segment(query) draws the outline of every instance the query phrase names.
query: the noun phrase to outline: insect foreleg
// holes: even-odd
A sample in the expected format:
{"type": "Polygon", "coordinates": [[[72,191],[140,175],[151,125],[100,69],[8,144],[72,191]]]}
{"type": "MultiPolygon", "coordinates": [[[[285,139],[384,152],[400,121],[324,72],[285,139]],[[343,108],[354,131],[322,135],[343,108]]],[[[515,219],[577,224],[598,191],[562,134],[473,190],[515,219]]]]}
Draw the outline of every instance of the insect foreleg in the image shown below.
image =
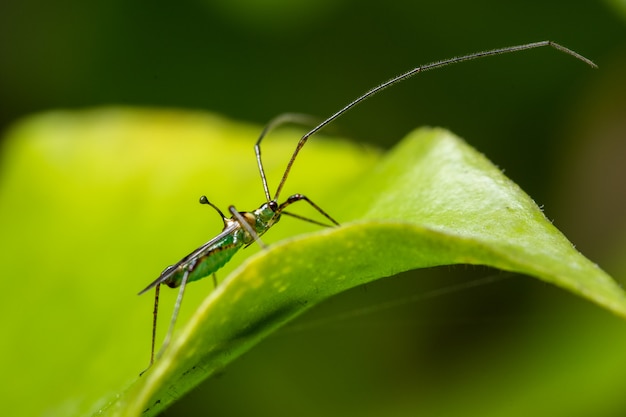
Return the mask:
{"type": "Polygon", "coordinates": [[[307,221],[325,226],[329,226],[322,223],[297,215],[290,213],[284,212],[283,210],[290,205],[296,202],[301,201],[305,201],[332,223],[336,226],[339,226],[339,223],[335,220],[320,207],[312,201],[307,197],[301,194],[294,194],[281,204],[277,210],[277,213],[281,213],[285,214],[307,221]]]}
{"type": "Polygon", "coordinates": [[[304,216],[290,212],[284,211],[282,211],[281,215],[286,215],[294,218],[314,224],[319,226],[326,227],[334,227],[334,225],[330,225],[304,216]]]}

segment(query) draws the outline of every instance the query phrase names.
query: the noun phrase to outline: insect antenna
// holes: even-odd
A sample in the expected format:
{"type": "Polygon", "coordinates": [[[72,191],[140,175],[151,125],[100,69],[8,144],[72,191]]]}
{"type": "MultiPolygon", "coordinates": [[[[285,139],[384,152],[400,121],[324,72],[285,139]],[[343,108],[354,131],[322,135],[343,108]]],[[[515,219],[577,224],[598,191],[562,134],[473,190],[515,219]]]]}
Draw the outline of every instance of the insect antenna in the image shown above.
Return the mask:
{"type": "Polygon", "coordinates": [[[200,204],[203,204],[208,205],[215,209],[220,216],[225,227],[227,225],[226,218],[224,214],[218,207],[208,200],[208,198],[204,195],[202,195],[199,200],[200,204]]]}
{"type": "Polygon", "coordinates": [[[263,129],[254,147],[258,166],[267,202],[272,201],[267,181],[265,172],[262,161],[260,144],[264,138],[273,130],[274,130],[280,126],[287,124],[295,124],[309,126],[314,126],[320,123],[321,118],[314,117],[309,115],[296,113],[284,113],[271,120],[263,129]]]}
{"type": "MultiPolygon", "coordinates": [[[[543,47],[550,47],[567,54],[594,68],[598,66],[590,60],[574,51],[552,41],[542,41],[532,43],[501,48],[468,54],[447,59],[416,67],[389,80],[376,86],[349,103],[313,128],[300,139],[288,163],[274,195],[273,200],[277,200],[282,190],[293,165],[300,151],[310,137],[366,99],[389,87],[407,79],[419,73],[449,65],[486,57],[516,52],[543,47]]],[[[260,143],[270,129],[286,121],[279,117],[271,122],[261,135],[255,146],[256,154],[266,196],[269,202],[270,195],[261,161],[260,143]]]]}

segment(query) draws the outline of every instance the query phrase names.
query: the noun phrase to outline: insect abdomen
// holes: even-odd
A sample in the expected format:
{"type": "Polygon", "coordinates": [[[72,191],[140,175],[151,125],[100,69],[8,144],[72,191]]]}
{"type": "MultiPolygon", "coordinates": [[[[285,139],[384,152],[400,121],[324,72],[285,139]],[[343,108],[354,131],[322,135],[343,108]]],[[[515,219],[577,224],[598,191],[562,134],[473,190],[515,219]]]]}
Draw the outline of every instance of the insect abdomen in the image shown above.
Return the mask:
{"type": "Polygon", "coordinates": [[[179,287],[183,278],[185,271],[190,271],[186,282],[199,280],[208,276],[214,273],[226,264],[243,245],[243,241],[236,239],[231,236],[227,236],[222,242],[218,242],[206,252],[203,256],[199,257],[192,263],[180,266],[178,271],[174,274],[164,283],[173,288],[179,287]]]}

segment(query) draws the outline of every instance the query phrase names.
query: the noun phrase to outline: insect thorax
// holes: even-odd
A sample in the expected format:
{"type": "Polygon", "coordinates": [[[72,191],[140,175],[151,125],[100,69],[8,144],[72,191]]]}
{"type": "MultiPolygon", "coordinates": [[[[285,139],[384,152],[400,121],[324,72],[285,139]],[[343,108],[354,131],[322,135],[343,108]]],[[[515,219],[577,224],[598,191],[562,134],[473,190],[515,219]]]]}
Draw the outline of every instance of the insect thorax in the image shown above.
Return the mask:
{"type": "Polygon", "coordinates": [[[262,205],[252,213],[249,213],[254,220],[251,224],[257,233],[257,234],[261,235],[266,231],[275,223],[279,220],[280,216],[274,208],[275,204],[273,205],[270,203],[265,203],[262,205]]]}

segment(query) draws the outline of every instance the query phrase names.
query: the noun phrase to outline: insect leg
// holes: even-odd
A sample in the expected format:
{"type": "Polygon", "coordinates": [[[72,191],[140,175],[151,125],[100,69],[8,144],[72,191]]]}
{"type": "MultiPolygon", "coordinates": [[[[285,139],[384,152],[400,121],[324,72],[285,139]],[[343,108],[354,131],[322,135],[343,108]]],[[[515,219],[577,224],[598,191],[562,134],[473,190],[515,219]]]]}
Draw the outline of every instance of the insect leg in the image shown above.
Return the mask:
{"type": "Polygon", "coordinates": [[[286,215],[294,218],[314,224],[319,226],[326,227],[334,227],[334,225],[330,225],[304,216],[290,212],[284,211],[281,212],[282,215],[286,215]]]}
{"type": "Polygon", "coordinates": [[[186,285],[190,274],[194,269],[195,265],[196,267],[197,260],[191,264],[185,271],[182,278],[177,298],[175,304],[167,333],[164,339],[158,355],[156,356],[160,357],[165,350],[169,344],[175,325],[180,308],[181,307],[186,285]]]}
{"type": "Polygon", "coordinates": [[[148,370],[154,363],[154,358],[156,334],[158,313],[158,306],[160,287],[160,283],[155,285],[155,297],[153,313],[152,339],[151,344],[151,349],[150,362],[147,368],[143,370],[140,374],[140,376],[148,370]]]}
{"type": "Polygon", "coordinates": [[[283,213],[302,220],[308,221],[312,223],[319,224],[323,226],[329,226],[324,224],[308,218],[283,211],[286,207],[292,204],[299,201],[305,201],[332,223],[337,226],[340,224],[335,220],[320,207],[312,201],[307,197],[301,194],[294,194],[281,204],[277,210],[277,213],[283,213]]]}
{"type": "Polygon", "coordinates": [[[150,362],[149,366],[152,366],[154,359],[155,346],[156,334],[158,314],[158,308],[160,288],[160,284],[157,284],[155,288],[155,296],[153,314],[152,340],[151,345],[151,351],[150,362]]]}
{"type": "Polygon", "coordinates": [[[260,240],[259,235],[254,229],[246,220],[236,209],[233,205],[229,206],[229,211],[232,215],[237,221],[245,230],[249,234],[252,239],[252,241],[246,245],[246,247],[250,244],[255,241],[261,246],[261,248],[265,249],[268,247],[260,240]]]}

